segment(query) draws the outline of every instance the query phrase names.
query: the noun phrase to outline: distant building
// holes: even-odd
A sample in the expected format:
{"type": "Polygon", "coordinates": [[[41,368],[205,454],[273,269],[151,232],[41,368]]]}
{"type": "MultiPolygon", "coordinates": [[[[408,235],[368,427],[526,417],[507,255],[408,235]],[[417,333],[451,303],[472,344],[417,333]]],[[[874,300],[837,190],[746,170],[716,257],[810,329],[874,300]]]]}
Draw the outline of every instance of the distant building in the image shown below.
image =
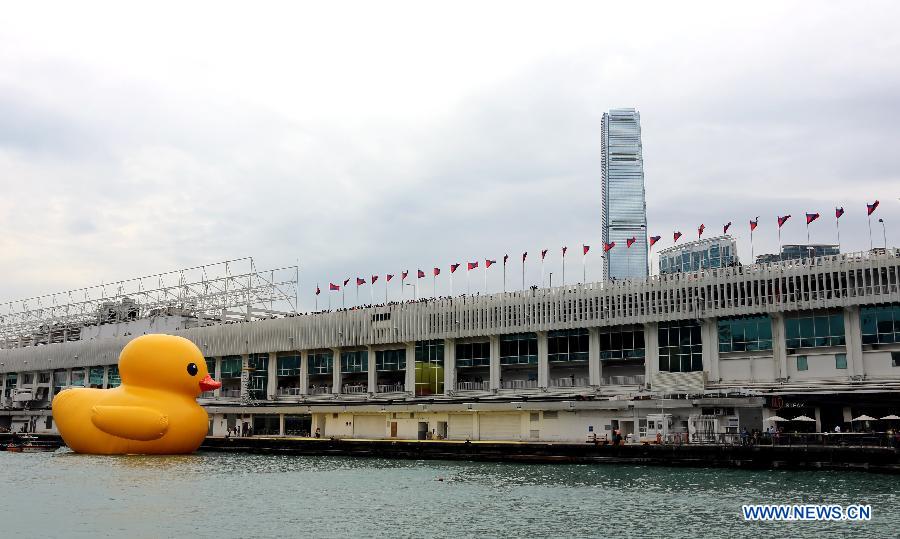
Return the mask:
{"type": "Polygon", "coordinates": [[[616,248],[604,257],[604,275],[606,279],[646,278],[648,274],[648,250],[646,230],[646,209],[640,119],[640,115],[635,109],[613,109],[602,116],[602,241],[607,244],[615,242],[616,248]],[[636,241],[630,248],[626,248],[626,241],[632,238],[636,241]]]}
{"type": "Polygon", "coordinates": [[[736,242],[731,236],[726,235],[686,243],[661,250],[659,254],[659,274],[666,274],[732,266],[739,262],[736,252],[736,242]]]}
{"type": "Polygon", "coordinates": [[[791,244],[787,245],[783,245],[780,254],[764,254],[756,256],[756,263],[771,263],[786,260],[796,260],[826,256],[831,256],[840,254],[839,246],[832,244],[791,244]]]}

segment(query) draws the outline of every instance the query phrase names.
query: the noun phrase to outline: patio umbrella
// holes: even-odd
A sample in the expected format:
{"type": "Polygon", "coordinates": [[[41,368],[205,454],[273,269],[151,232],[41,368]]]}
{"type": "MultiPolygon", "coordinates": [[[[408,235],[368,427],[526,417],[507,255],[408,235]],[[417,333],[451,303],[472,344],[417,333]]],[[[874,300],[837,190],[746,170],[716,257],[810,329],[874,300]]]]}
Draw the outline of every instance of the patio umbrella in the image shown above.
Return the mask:
{"type": "Polygon", "coordinates": [[[896,414],[892,414],[881,418],[881,420],[900,420],[900,416],[894,415],[896,414]]]}
{"type": "Polygon", "coordinates": [[[807,416],[803,415],[796,417],[791,421],[815,422],[816,420],[807,416]]]}
{"type": "Polygon", "coordinates": [[[766,420],[775,422],[780,421],[789,421],[785,418],[783,418],[776,415],[772,416],[771,416],[766,420]]]}
{"type": "Polygon", "coordinates": [[[852,421],[872,421],[876,420],[875,418],[867,415],[862,415],[860,416],[851,420],[852,421]]]}

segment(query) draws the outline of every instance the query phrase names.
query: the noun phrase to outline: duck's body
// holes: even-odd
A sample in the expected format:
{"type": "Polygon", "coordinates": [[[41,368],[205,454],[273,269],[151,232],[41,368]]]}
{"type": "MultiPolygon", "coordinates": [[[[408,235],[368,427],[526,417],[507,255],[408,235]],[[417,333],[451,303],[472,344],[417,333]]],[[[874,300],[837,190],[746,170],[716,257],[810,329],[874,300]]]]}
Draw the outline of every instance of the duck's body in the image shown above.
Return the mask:
{"type": "Polygon", "coordinates": [[[79,388],[65,390],[55,397],[52,404],[54,418],[61,435],[68,446],[76,452],[98,454],[173,454],[193,452],[199,447],[208,431],[208,414],[195,401],[201,390],[219,386],[208,375],[203,358],[196,346],[185,339],[164,335],[148,335],[134,340],[126,346],[121,355],[119,364],[123,384],[113,389],[93,389],[79,388]]]}

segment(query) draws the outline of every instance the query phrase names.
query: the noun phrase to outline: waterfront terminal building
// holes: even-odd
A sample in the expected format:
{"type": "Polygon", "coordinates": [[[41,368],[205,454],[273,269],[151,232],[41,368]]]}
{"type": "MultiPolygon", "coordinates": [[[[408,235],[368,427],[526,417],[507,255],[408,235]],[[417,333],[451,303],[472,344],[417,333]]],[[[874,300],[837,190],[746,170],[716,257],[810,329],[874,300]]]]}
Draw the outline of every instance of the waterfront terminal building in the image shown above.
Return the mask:
{"type": "Polygon", "coordinates": [[[446,299],[433,299],[332,312],[286,315],[247,299],[276,281],[250,280],[247,289],[223,287],[225,291],[207,296],[149,292],[127,298],[112,296],[80,313],[94,318],[88,322],[60,314],[32,308],[14,320],[6,316],[0,357],[0,425],[14,430],[55,431],[50,405],[54,396],[70,387],[113,387],[119,383],[116,360],[125,343],[141,333],[162,332],[188,337],[204,352],[209,369],[223,386],[199,398],[210,415],[210,435],[225,435],[231,428],[252,428],[254,435],[319,435],[338,438],[581,441],[619,429],[631,440],[675,434],[700,442],[744,428],[766,430],[771,416],[809,416],[818,430],[848,429],[859,413],[879,417],[900,411],[900,250],[846,254],[762,264],[692,270],[644,278],[446,299]]]}

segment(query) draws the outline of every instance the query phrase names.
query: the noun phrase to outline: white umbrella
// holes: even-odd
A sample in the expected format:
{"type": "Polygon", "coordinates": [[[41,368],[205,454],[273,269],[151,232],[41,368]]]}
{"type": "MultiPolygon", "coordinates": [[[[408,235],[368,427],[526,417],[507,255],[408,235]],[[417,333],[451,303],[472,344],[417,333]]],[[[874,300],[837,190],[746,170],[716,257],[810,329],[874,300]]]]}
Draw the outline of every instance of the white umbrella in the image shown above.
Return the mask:
{"type": "Polygon", "coordinates": [[[894,415],[896,414],[892,414],[881,418],[881,420],[900,420],[900,416],[894,415]]]}
{"type": "Polygon", "coordinates": [[[867,415],[862,415],[860,416],[851,420],[852,421],[872,421],[876,420],[875,418],[867,415]]]}
{"type": "Polygon", "coordinates": [[[772,422],[783,421],[788,421],[788,419],[780,417],[776,415],[775,415],[767,418],[768,421],[774,421],[772,422]]]}
{"type": "Polygon", "coordinates": [[[815,422],[816,420],[807,416],[803,415],[796,417],[791,421],[815,422]]]}

